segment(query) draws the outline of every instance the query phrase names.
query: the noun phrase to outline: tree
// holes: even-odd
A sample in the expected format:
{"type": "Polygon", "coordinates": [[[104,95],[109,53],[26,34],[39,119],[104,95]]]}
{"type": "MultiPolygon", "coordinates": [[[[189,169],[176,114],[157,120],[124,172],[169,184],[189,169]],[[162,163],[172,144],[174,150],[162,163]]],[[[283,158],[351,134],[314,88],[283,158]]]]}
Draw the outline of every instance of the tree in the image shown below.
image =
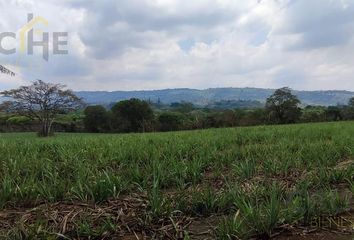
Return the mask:
{"type": "Polygon", "coordinates": [[[91,132],[104,132],[109,130],[109,115],[105,108],[104,107],[100,105],[95,105],[97,106],[88,106],[84,111],[85,116],[83,122],[84,120],[84,123],[85,129],[91,132]]]}
{"type": "Polygon", "coordinates": [[[307,105],[306,107],[302,109],[302,113],[300,121],[303,122],[307,123],[308,122],[321,122],[326,121],[326,116],[325,112],[327,108],[328,107],[322,106],[317,106],[307,105]]]}
{"type": "Polygon", "coordinates": [[[183,113],[189,113],[194,110],[194,105],[192,103],[186,102],[179,102],[181,103],[176,102],[175,103],[171,103],[170,106],[174,111],[177,111],[183,113]]]}
{"type": "Polygon", "coordinates": [[[290,88],[285,87],[277,90],[267,99],[266,104],[266,109],[270,122],[273,123],[283,124],[294,123],[298,121],[301,115],[301,110],[299,107],[300,103],[301,103],[297,96],[292,94],[290,88]]]}
{"type": "Polygon", "coordinates": [[[154,117],[153,111],[149,104],[145,101],[133,98],[132,99],[119,102],[114,105],[111,110],[112,110],[113,119],[115,127],[117,130],[125,132],[131,132],[129,131],[137,132],[141,131],[145,132],[150,124],[154,117]]]}
{"type": "Polygon", "coordinates": [[[352,98],[350,98],[348,102],[348,106],[344,106],[341,112],[342,112],[342,119],[347,120],[353,120],[354,118],[354,97],[352,98]]]}
{"type": "Polygon", "coordinates": [[[174,131],[181,130],[183,126],[184,116],[183,114],[176,112],[163,112],[158,118],[159,123],[161,132],[162,131],[174,131]]]}
{"type": "Polygon", "coordinates": [[[261,125],[266,123],[266,113],[264,109],[263,108],[259,108],[259,109],[246,110],[243,115],[241,115],[240,125],[243,126],[248,126],[261,125]]]}
{"type": "Polygon", "coordinates": [[[349,107],[354,108],[354,97],[353,97],[349,99],[348,104],[349,107]]]}
{"type": "Polygon", "coordinates": [[[221,126],[224,127],[233,127],[237,125],[237,121],[238,121],[236,114],[233,110],[224,110],[221,114],[221,126]]]}
{"type": "Polygon", "coordinates": [[[5,67],[1,65],[0,66],[0,73],[6,74],[11,76],[15,76],[15,73],[11,71],[5,67]]]}
{"type": "Polygon", "coordinates": [[[31,123],[31,119],[25,116],[12,116],[7,119],[7,124],[19,125],[21,126],[25,125],[29,125],[31,123]]]}
{"type": "Polygon", "coordinates": [[[0,94],[11,99],[10,101],[6,101],[3,105],[6,111],[19,114],[19,115],[26,116],[34,120],[38,120],[41,124],[41,129],[39,132],[40,135],[46,137],[52,134],[52,125],[56,116],[60,113],[64,113],[75,110],[82,106],[82,101],[70,90],[66,90],[64,85],[58,84],[47,83],[41,80],[37,80],[29,86],[21,86],[20,88],[2,92],[0,94]]]}
{"type": "Polygon", "coordinates": [[[329,106],[325,111],[325,115],[327,120],[330,121],[339,121],[343,120],[342,112],[342,108],[339,106],[329,106]]]}

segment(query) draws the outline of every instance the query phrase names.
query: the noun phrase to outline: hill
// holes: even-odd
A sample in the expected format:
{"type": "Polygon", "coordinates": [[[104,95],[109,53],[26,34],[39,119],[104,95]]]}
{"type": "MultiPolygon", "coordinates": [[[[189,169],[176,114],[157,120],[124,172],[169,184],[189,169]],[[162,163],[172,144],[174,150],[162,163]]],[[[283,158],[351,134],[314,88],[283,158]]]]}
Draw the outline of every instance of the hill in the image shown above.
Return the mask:
{"type": "MultiPolygon", "coordinates": [[[[76,92],[78,96],[82,97],[88,104],[101,104],[106,105],[115,102],[132,98],[138,98],[144,100],[149,100],[153,102],[161,101],[162,103],[169,104],[173,102],[191,102],[197,105],[204,106],[215,103],[215,102],[236,100],[265,102],[268,96],[269,96],[276,90],[272,89],[250,88],[215,88],[202,90],[185,88],[183,89],[168,89],[160,90],[138,91],[114,91],[110,92],[104,91],[82,91],[76,92]]],[[[341,104],[346,104],[351,97],[354,97],[354,92],[334,90],[328,91],[294,91],[304,105],[320,105],[327,106],[341,104]]]]}

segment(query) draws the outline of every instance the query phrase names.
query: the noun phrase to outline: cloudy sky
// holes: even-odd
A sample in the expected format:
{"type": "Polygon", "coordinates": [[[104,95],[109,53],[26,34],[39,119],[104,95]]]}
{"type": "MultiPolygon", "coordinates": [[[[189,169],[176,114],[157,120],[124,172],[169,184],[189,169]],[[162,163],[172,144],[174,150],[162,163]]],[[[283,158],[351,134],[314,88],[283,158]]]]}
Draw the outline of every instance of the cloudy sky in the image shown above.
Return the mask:
{"type": "MultiPolygon", "coordinates": [[[[354,90],[354,0],[94,0],[0,0],[0,32],[18,32],[26,22],[28,13],[43,17],[49,21],[49,26],[36,25],[34,30],[42,30],[51,34],[55,32],[69,32],[68,55],[50,55],[48,63],[42,59],[40,48],[31,56],[19,53],[12,55],[0,55],[0,63],[15,71],[17,75],[14,79],[4,75],[0,75],[0,90],[28,83],[36,79],[63,83],[76,90],[130,90],[176,88],[248,87],[276,88],[286,86],[301,90],[334,89],[354,90]]],[[[1,44],[6,48],[17,47],[19,42],[7,37],[1,44]]]]}

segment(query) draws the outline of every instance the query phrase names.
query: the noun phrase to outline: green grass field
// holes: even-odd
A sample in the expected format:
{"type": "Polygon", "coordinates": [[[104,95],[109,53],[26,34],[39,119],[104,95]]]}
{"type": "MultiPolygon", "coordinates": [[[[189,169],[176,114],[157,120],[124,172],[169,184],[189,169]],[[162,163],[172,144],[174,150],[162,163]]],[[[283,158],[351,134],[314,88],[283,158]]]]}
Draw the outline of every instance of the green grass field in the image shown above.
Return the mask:
{"type": "Polygon", "coordinates": [[[33,134],[0,134],[0,238],[15,239],[37,239],[76,238],[84,239],[89,236],[108,239],[119,236],[123,239],[147,238],[172,239],[203,239],[208,237],[222,239],[247,239],[255,236],[264,239],[302,227],[307,227],[320,216],[348,216],[353,209],[354,173],[354,122],[344,122],[283,126],[273,126],[166,133],[113,135],[77,134],[58,134],[52,138],[38,138],[33,134]]]}

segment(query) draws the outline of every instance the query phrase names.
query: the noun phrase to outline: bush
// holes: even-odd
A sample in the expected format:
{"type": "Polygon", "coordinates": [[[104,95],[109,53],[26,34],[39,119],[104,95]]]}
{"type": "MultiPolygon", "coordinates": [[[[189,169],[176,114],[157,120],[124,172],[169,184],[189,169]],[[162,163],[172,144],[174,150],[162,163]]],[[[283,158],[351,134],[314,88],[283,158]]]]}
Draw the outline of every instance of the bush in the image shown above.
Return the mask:
{"type": "Polygon", "coordinates": [[[183,127],[184,115],[180,113],[170,112],[164,112],[166,113],[162,113],[158,118],[159,125],[159,129],[162,131],[174,131],[181,130],[183,127]]]}
{"type": "Polygon", "coordinates": [[[92,132],[105,132],[110,130],[109,117],[109,115],[106,110],[103,106],[98,105],[96,106],[89,106],[85,109],[84,114],[85,114],[84,121],[84,125],[86,130],[92,132]]]}
{"type": "Polygon", "coordinates": [[[16,125],[20,126],[29,125],[31,123],[31,119],[25,116],[15,116],[8,118],[6,122],[11,125],[16,125]]]}
{"type": "Polygon", "coordinates": [[[115,129],[122,132],[143,132],[148,131],[154,118],[153,110],[150,105],[145,101],[133,98],[133,99],[123,101],[119,102],[112,107],[112,116],[115,129]]]}

